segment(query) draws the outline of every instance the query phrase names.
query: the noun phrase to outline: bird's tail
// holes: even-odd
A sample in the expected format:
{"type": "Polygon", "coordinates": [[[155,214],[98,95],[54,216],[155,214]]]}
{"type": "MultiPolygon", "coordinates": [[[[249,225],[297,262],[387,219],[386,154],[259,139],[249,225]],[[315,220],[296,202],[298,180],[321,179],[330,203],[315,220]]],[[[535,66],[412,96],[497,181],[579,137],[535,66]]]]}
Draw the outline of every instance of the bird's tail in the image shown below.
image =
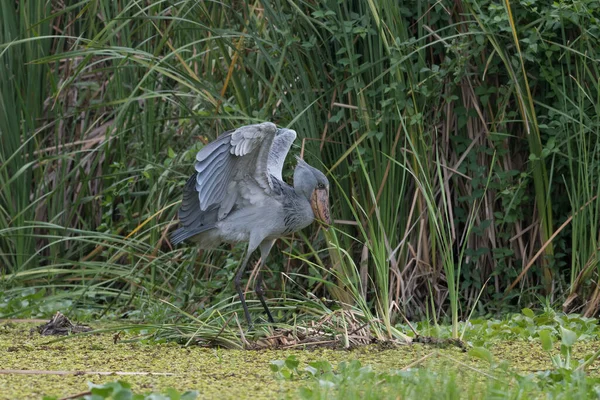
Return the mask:
{"type": "Polygon", "coordinates": [[[173,232],[170,237],[172,245],[177,245],[185,240],[208,230],[214,228],[214,225],[204,225],[195,229],[191,229],[184,227],[178,229],[173,232]]]}
{"type": "Polygon", "coordinates": [[[187,229],[183,228],[179,228],[172,233],[170,237],[172,245],[176,245],[182,242],[186,239],[190,237],[188,234],[187,229]]]}

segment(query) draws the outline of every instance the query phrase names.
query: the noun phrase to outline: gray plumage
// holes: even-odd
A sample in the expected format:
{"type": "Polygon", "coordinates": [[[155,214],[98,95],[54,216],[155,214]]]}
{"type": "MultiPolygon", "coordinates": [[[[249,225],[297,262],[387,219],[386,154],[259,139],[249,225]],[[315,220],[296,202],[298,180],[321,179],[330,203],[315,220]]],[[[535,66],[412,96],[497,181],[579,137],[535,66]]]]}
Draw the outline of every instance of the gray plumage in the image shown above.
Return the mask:
{"type": "Polygon", "coordinates": [[[283,182],[282,176],[282,172],[285,159],[291,147],[297,136],[295,130],[285,129],[280,129],[277,133],[274,139],[269,152],[268,164],[267,165],[268,173],[283,182]]]}
{"type": "MultiPolygon", "coordinates": [[[[229,243],[248,242],[248,251],[236,275],[234,282],[244,309],[246,319],[251,326],[251,321],[240,285],[240,281],[251,253],[260,248],[262,266],[275,240],[282,236],[299,230],[309,225],[317,217],[325,223],[330,224],[328,199],[329,183],[324,174],[299,159],[294,174],[294,188],[282,180],[282,171],[285,159],[296,136],[296,132],[289,129],[278,129],[273,123],[265,123],[245,126],[224,133],[201,149],[196,155],[195,172],[188,180],[184,188],[182,203],[178,213],[181,227],[172,233],[171,240],[175,245],[189,238],[203,248],[213,248],[224,242],[229,243]]],[[[262,293],[262,274],[258,273],[256,291],[270,321],[274,322],[262,293]]]]}

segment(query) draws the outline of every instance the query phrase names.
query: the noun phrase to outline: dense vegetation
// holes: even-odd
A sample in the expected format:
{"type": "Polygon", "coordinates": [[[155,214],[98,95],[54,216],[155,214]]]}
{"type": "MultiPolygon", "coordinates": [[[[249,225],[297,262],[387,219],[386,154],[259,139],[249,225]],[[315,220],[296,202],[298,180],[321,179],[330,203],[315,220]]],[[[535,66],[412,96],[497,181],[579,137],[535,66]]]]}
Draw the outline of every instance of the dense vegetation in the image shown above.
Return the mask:
{"type": "Polygon", "coordinates": [[[398,336],[395,325],[407,319],[449,319],[455,325],[474,311],[491,313],[546,303],[592,316],[600,306],[598,279],[600,206],[600,74],[600,4],[594,0],[567,2],[467,0],[384,1],[275,1],[235,2],[82,0],[78,2],[17,1],[0,5],[0,313],[7,315],[43,314],[68,307],[165,322],[186,316],[219,328],[240,308],[230,283],[244,246],[200,253],[192,247],[171,247],[167,233],[176,226],[176,209],[196,151],[223,130],[265,120],[295,129],[300,139],[292,151],[329,173],[334,228],[325,233],[316,226],[279,242],[268,263],[267,287],[279,320],[314,319],[346,304],[352,318],[382,321],[372,329],[378,337],[398,336]]]}

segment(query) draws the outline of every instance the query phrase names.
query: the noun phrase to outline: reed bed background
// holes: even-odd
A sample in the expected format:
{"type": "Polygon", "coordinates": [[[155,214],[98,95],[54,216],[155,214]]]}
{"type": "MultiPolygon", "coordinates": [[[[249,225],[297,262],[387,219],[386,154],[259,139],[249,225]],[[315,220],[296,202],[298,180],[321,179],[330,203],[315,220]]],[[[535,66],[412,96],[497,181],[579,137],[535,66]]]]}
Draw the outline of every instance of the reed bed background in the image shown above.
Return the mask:
{"type": "MultiPolygon", "coordinates": [[[[316,226],[280,241],[267,264],[266,287],[279,321],[314,321],[336,310],[349,310],[360,320],[379,322],[371,327],[377,338],[396,337],[404,320],[452,321],[458,336],[458,322],[472,314],[490,314],[546,304],[591,316],[599,313],[600,293],[598,282],[600,203],[600,92],[599,88],[600,6],[591,0],[569,2],[445,0],[439,1],[273,1],[235,2],[87,0],[76,2],[18,1],[0,5],[0,310],[3,315],[45,315],[57,309],[164,322],[182,335],[181,321],[206,324],[206,332],[188,328],[191,334],[234,341],[222,329],[240,309],[231,282],[244,246],[199,253],[193,246],[171,247],[168,234],[177,224],[176,210],[196,152],[225,129],[267,120],[297,130],[299,139],[291,151],[327,172],[332,185],[333,229],[325,233],[316,226]]],[[[285,177],[290,182],[294,158],[289,157],[285,177]]]]}

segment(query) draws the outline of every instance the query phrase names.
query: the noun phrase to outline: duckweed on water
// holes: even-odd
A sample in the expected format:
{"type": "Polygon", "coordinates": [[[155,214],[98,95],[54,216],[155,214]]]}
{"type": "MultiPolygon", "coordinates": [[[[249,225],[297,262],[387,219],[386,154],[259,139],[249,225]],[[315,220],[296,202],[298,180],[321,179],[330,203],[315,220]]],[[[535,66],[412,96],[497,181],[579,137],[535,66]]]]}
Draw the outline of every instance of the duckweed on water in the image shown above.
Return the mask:
{"type": "MultiPolygon", "coordinates": [[[[379,382],[392,382],[386,389],[375,393],[392,393],[403,378],[418,383],[421,376],[435,376],[457,387],[474,387],[475,393],[489,380],[484,372],[489,370],[489,364],[480,358],[471,356],[455,348],[440,349],[418,344],[388,349],[376,346],[361,347],[351,351],[325,349],[307,350],[272,350],[250,351],[183,347],[174,343],[149,344],[114,342],[112,332],[74,337],[61,341],[53,341],[30,330],[35,324],[18,323],[0,325],[0,351],[3,370],[17,370],[12,373],[0,373],[0,399],[40,399],[43,395],[64,397],[88,390],[88,382],[99,384],[120,380],[128,381],[136,393],[155,391],[160,392],[170,387],[182,393],[188,390],[197,390],[200,398],[253,398],[260,399],[295,398],[300,394],[307,398],[329,398],[343,388],[352,392],[368,386],[368,378],[372,388],[379,382]],[[273,360],[285,360],[294,355],[299,369],[304,369],[312,363],[325,360],[334,368],[343,367],[353,378],[344,380],[344,373],[336,370],[321,376],[298,375],[298,379],[279,379],[271,368],[273,360]],[[419,367],[428,373],[403,372],[398,379],[395,372],[408,366],[419,367]],[[101,375],[102,372],[121,373],[151,373],[143,375],[101,375]]],[[[512,341],[495,343],[489,350],[495,359],[503,359],[525,374],[551,368],[550,359],[537,342],[512,341]]],[[[573,358],[582,357],[599,343],[588,342],[574,347],[573,358]]],[[[509,379],[509,372],[498,370],[501,379],[509,379]]]]}

